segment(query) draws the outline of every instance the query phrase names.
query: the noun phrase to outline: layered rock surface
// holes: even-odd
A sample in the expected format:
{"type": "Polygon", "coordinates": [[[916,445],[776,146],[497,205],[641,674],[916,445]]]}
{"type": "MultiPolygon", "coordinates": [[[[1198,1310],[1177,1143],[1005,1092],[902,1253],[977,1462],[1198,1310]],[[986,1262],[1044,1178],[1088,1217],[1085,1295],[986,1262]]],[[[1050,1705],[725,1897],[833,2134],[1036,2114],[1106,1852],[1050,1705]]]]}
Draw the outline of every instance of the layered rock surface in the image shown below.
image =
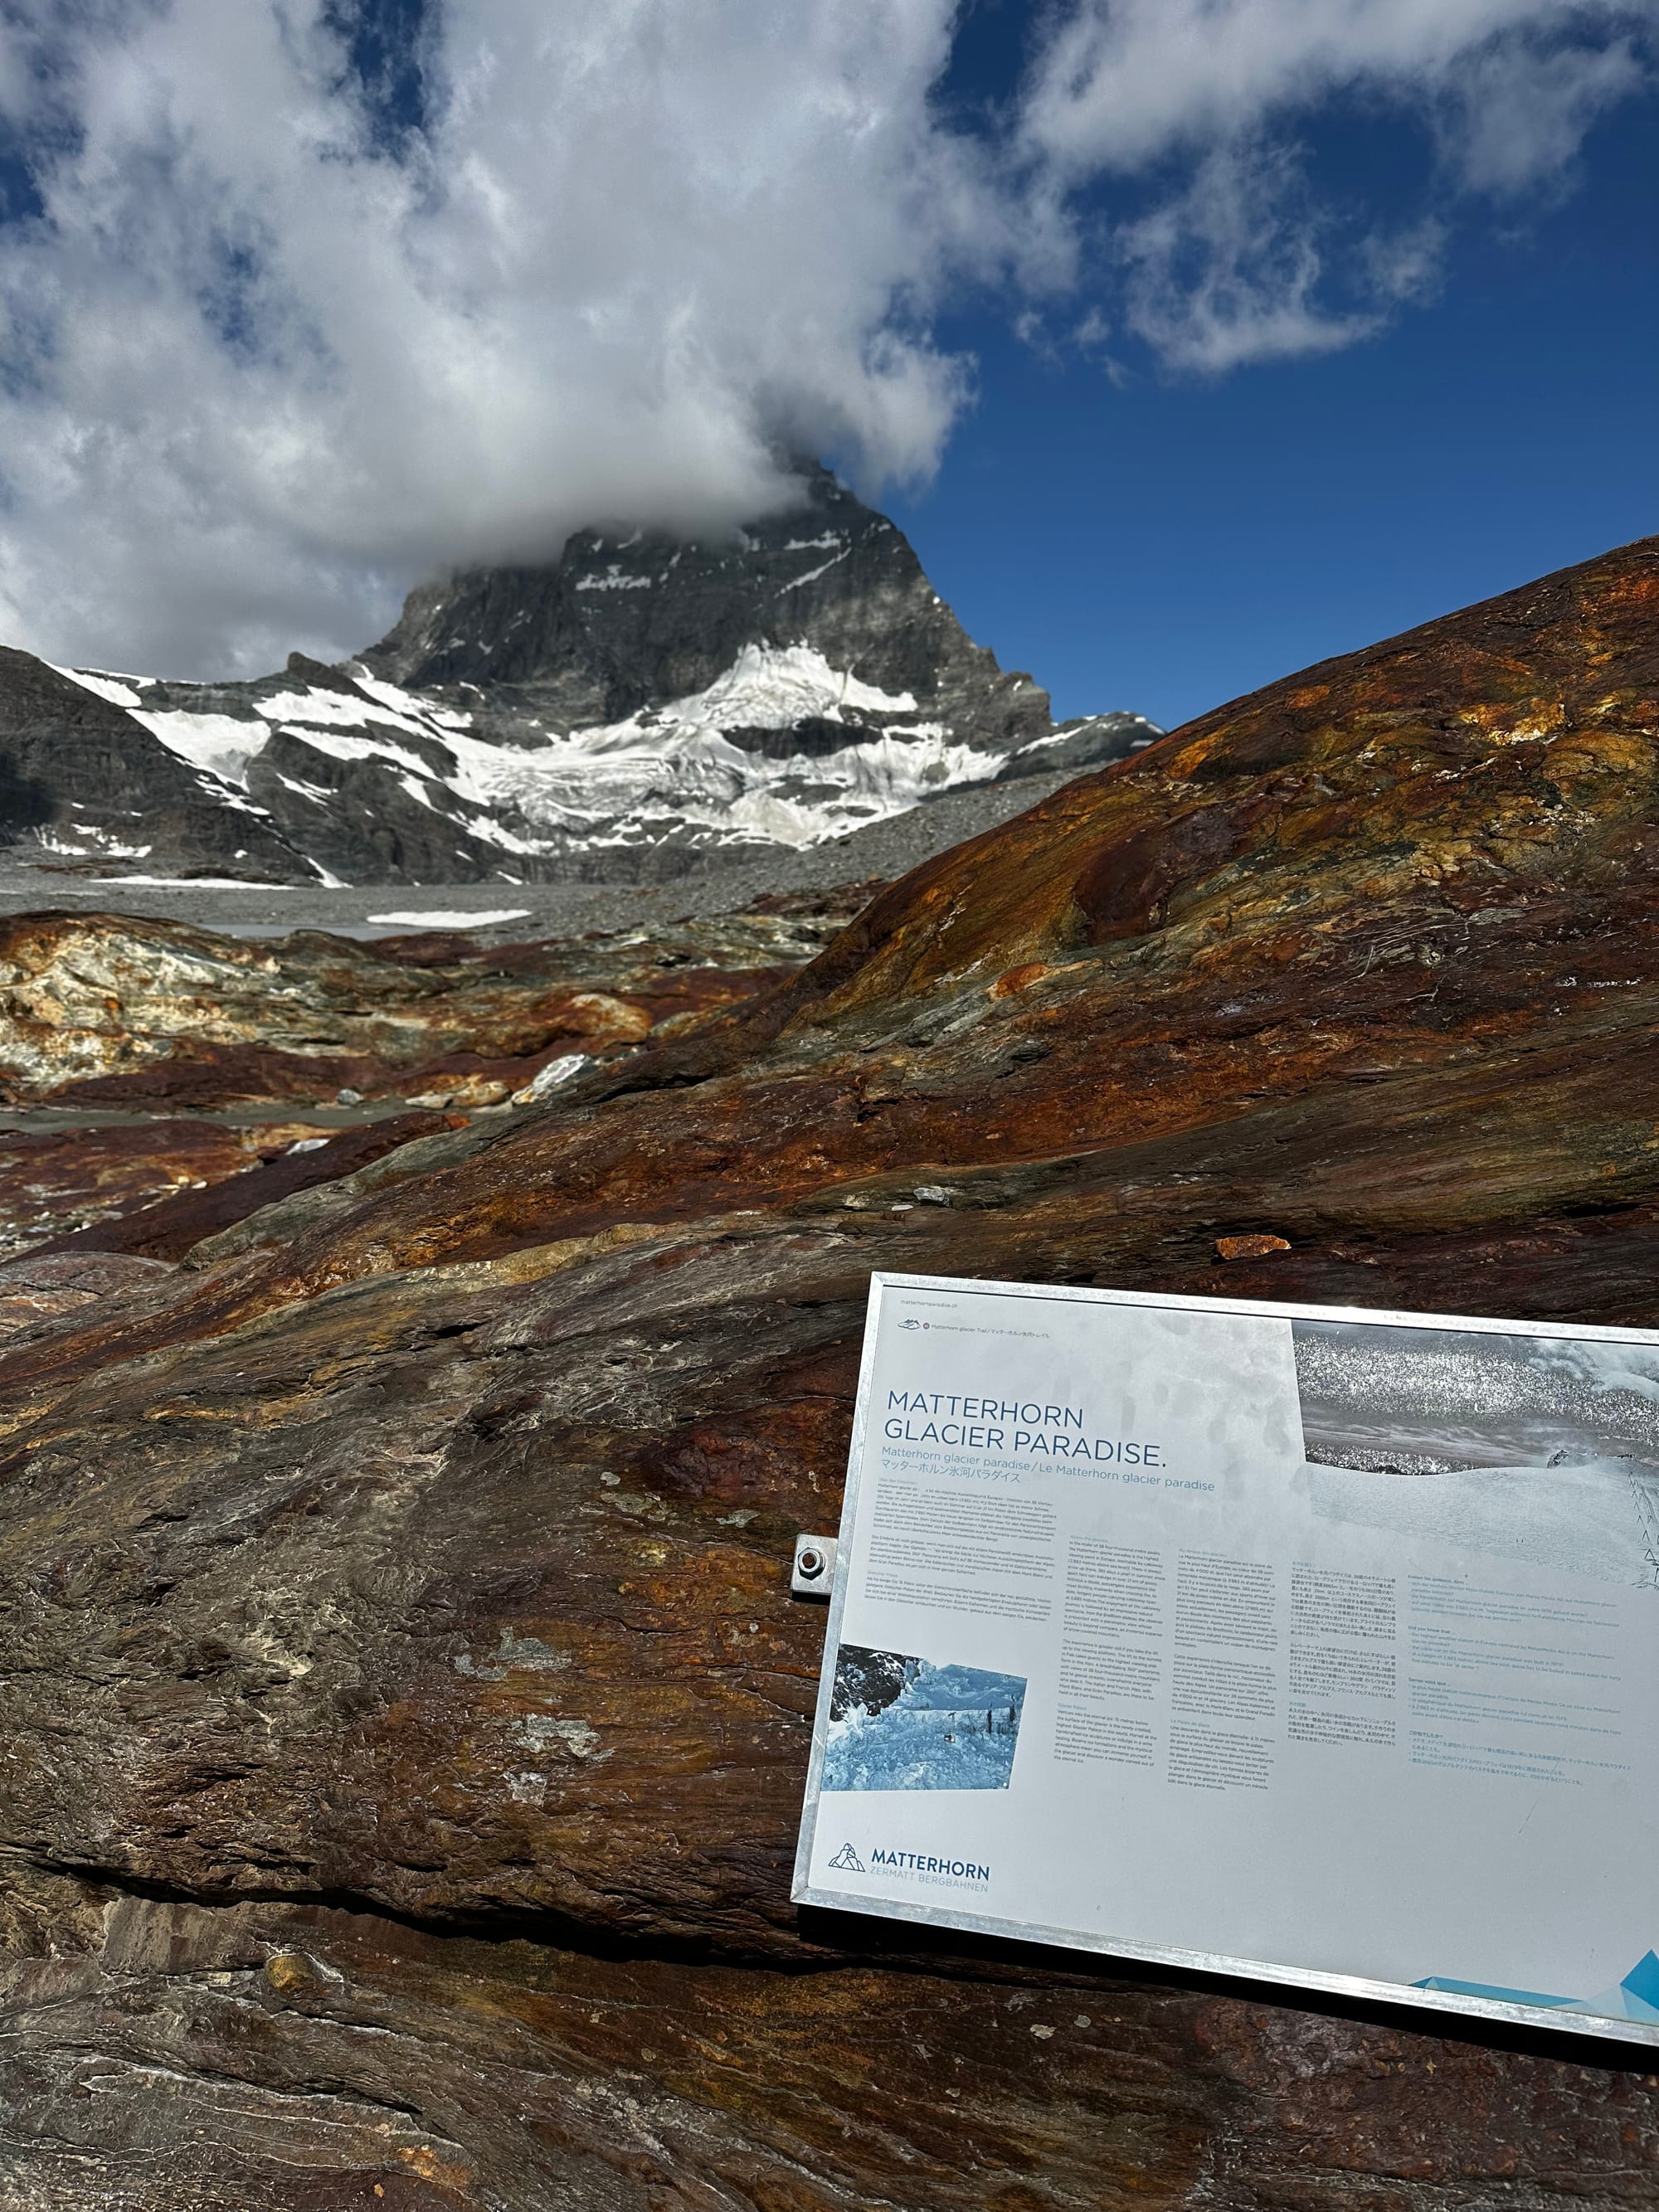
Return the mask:
{"type": "Polygon", "coordinates": [[[737,914],[554,942],[478,948],[465,937],[432,932],[364,945],[313,930],[264,944],[131,915],[52,912],[0,923],[0,1109],[14,1109],[14,1127],[0,1132],[0,1253],[77,1236],[82,1245],[171,1258],[266,1204],[363,1169],[397,1146],[545,1091],[607,1055],[688,1030],[721,1009],[768,988],[803,964],[867,897],[871,884],[763,899],[737,914]]]}
{"type": "Polygon", "coordinates": [[[0,1096],[9,1103],[222,1105],[241,1098],[324,1098],[343,1085],[369,1092],[427,1087],[458,1069],[499,1062],[504,1074],[526,1083],[554,1050],[598,1053],[745,997],[799,967],[845,914],[847,893],[829,892],[705,921],[599,934],[584,941],[477,949],[463,936],[430,933],[359,944],[320,932],[298,932],[272,945],[129,915],[60,912],[0,920],[0,1096]]]}
{"type": "Polygon", "coordinates": [[[794,1531],[834,1525],[872,1267],[1651,1324],[1659,1319],[1659,541],[1650,541],[1237,702],[892,885],[799,971],[741,1002],[596,1060],[544,1104],[432,1134],[259,1208],[167,1260],[70,1246],[4,1269],[1,1825],[12,1937],[0,2170],[21,2208],[236,2206],[950,2207],[1551,2208],[1659,2203],[1659,2085],[1627,2057],[1590,2045],[1499,2043],[894,1927],[797,1917],[787,1898],[823,1618],[786,1595],[794,1531]]]}
{"type": "Polygon", "coordinates": [[[293,655],[284,673],[251,683],[194,684],[50,667],[21,652],[0,652],[0,834],[67,865],[143,878],[194,873],[328,884],[665,879],[710,857],[750,858],[841,836],[957,787],[1109,760],[1151,740],[1157,730],[1136,714],[1109,714],[1054,727],[1047,693],[968,639],[899,532],[817,467],[802,466],[802,505],[713,544],[580,532],[547,567],[466,572],[416,591],[391,635],[355,662],[334,668],[293,655]]]}

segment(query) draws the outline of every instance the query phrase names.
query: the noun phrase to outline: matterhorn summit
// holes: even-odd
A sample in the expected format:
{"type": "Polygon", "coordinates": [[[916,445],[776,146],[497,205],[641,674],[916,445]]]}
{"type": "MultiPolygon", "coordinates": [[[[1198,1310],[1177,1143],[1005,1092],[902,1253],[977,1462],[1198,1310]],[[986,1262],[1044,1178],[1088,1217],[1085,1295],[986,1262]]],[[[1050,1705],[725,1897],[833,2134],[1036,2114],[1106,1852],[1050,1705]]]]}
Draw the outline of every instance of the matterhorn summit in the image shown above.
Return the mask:
{"type": "Polygon", "coordinates": [[[801,505],[716,541],[578,532],[550,564],[465,570],[417,588],[390,634],[356,659],[330,667],[294,654],[283,674],[248,682],[194,683],[51,665],[20,651],[0,651],[0,813],[17,848],[97,874],[344,884],[663,880],[704,862],[821,844],[963,786],[1103,765],[1159,734],[1143,717],[1117,712],[1055,726],[1046,692],[968,638],[897,528],[814,465],[803,470],[801,505]]]}

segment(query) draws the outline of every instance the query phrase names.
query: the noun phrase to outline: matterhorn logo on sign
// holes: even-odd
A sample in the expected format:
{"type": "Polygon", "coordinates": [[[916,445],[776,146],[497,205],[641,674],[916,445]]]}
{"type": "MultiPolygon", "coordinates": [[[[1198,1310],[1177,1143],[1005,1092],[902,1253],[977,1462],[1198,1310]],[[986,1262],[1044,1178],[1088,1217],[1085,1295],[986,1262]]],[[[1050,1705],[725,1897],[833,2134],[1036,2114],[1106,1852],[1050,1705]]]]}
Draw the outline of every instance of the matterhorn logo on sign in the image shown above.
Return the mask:
{"type": "Polygon", "coordinates": [[[839,1852],[829,1862],[830,1869],[864,1873],[866,1869],[849,1842],[845,1842],[839,1852]]]}

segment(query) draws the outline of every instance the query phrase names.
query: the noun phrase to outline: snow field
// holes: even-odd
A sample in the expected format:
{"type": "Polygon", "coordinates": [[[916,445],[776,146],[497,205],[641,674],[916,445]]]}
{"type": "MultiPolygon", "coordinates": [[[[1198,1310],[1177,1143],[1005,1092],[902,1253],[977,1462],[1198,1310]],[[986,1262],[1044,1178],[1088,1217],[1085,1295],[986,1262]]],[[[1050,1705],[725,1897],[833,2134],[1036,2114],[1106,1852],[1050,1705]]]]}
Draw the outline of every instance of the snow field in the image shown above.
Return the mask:
{"type": "MultiPolygon", "coordinates": [[[[319,687],[282,692],[258,702],[252,716],[145,708],[139,690],[155,680],[70,670],[59,672],[124,709],[201,777],[205,788],[225,805],[247,806],[248,771],[275,731],[334,761],[379,763],[396,775],[407,797],[507,851],[532,855],[575,846],[621,847],[656,841],[680,823],[713,833],[719,842],[763,840],[800,850],[908,810],[923,798],[994,777],[1002,758],[951,741],[941,723],[890,720],[879,731],[849,721],[847,744],[829,754],[769,759],[730,742],[728,728],[787,729],[803,719],[838,722],[851,715],[915,715],[914,696],[886,693],[831,666],[815,648],[746,646],[729,669],[703,691],[612,724],[580,728],[529,748],[489,742],[470,733],[471,718],[363,673],[356,678],[363,697],[319,687]],[[399,737],[424,740],[417,750],[399,737]]],[[[295,794],[328,802],[326,782],[283,777],[295,794]]]]}

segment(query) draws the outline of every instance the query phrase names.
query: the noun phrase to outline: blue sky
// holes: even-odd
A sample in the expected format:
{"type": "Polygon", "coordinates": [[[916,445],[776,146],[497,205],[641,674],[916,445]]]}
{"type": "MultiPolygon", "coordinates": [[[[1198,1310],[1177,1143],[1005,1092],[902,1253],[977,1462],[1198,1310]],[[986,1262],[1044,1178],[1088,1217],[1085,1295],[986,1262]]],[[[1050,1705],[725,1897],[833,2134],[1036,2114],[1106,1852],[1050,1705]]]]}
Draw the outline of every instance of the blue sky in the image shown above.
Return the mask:
{"type": "Polygon", "coordinates": [[[636,0],[602,10],[569,0],[3,0],[0,24],[0,636],[62,659],[202,677],[271,668],[294,647],[335,658],[380,633],[409,585],[445,564],[545,556],[592,520],[718,530],[778,497],[781,448],[821,452],[894,513],[973,635],[1049,686],[1062,714],[1127,705],[1170,724],[1279,675],[1659,527],[1655,400],[1659,0],[636,0]]]}
{"type": "Polygon", "coordinates": [[[1044,362],[988,317],[963,330],[980,363],[979,398],[957,429],[933,488],[888,503],[971,633],[1049,685],[1060,715],[1125,704],[1170,726],[1264,683],[1659,529],[1659,116],[1650,100],[1599,130],[1585,152],[1583,184],[1564,202],[1507,232],[1494,224],[1461,241],[1441,293],[1375,337],[1338,354],[1245,366],[1218,378],[1170,374],[1142,359],[1116,388],[1089,362],[1044,362]]]}
{"type": "MultiPolygon", "coordinates": [[[[1600,119],[1565,173],[1517,201],[1459,203],[1455,232],[1432,296],[1403,308],[1378,335],[1340,351],[1243,365],[1221,375],[1171,373],[1129,337],[1114,383],[1093,359],[1042,355],[1013,337],[1000,311],[962,316],[950,334],[978,361],[978,391],[929,489],[888,502],[972,635],[1048,685],[1061,716],[1129,706],[1170,726],[1316,660],[1364,645],[1659,529],[1659,100],[1650,89],[1600,119]]],[[[1407,220],[1442,199],[1425,135],[1398,118],[1350,110],[1300,118],[1314,176],[1407,220]]],[[[1017,69],[1030,11],[985,0],[969,17],[951,84],[966,101],[996,96],[1017,69]]]]}

